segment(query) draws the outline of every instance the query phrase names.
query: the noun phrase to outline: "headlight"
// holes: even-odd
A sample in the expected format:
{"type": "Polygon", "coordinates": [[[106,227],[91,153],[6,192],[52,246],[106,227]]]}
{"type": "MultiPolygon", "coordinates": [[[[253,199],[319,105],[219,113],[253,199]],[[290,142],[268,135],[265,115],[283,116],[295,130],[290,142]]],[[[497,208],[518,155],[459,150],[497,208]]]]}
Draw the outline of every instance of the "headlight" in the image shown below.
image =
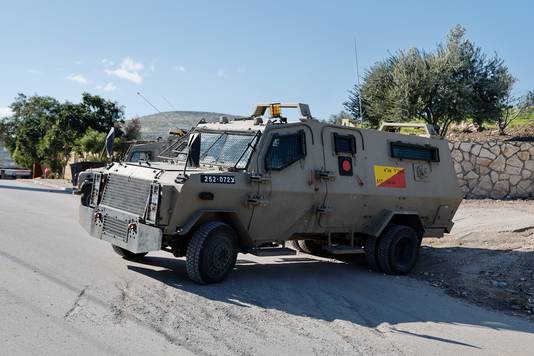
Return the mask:
{"type": "Polygon", "coordinates": [[[160,186],[157,184],[152,184],[151,186],[149,199],[148,202],[146,216],[146,222],[154,224],[156,224],[159,201],[160,186]]]}
{"type": "Polygon", "coordinates": [[[98,173],[95,173],[94,176],[91,194],[89,202],[90,207],[94,207],[99,204],[98,203],[98,202],[102,180],[102,174],[98,173]]]}

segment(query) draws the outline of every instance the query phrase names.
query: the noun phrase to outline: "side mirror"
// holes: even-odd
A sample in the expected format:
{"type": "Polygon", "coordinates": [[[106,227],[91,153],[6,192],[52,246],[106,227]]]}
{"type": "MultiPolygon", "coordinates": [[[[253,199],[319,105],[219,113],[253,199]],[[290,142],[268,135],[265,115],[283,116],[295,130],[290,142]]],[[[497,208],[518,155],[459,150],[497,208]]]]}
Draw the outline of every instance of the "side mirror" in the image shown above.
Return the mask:
{"type": "Polygon", "coordinates": [[[188,153],[187,164],[192,167],[199,167],[200,161],[200,153],[201,143],[200,134],[198,133],[194,133],[189,137],[188,146],[188,153]]]}

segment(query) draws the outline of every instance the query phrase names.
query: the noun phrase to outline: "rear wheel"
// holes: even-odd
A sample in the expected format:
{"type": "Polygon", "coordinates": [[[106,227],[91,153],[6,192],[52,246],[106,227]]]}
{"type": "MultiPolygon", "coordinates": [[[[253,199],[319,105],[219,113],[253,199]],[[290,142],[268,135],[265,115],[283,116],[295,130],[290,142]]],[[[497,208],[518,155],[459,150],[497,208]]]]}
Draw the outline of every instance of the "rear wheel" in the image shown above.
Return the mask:
{"type": "Polygon", "coordinates": [[[414,229],[408,226],[400,225],[391,225],[382,235],[378,243],[377,258],[379,266],[385,273],[395,275],[401,275],[409,273],[416,264],[419,254],[421,240],[414,229]]]}
{"type": "Polygon", "coordinates": [[[364,247],[365,253],[365,257],[368,267],[373,270],[378,272],[382,272],[379,266],[377,258],[378,250],[378,240],[376,237],[372,236],[368,238],[367,239],[364,247]]]}
{"type": "Polygon", "coordinates": [[[133,260],[140,259],[147,255],[147,253],[134,253],[118,246],[114,245],[112,245],[113,250],[120,256],[124,258],[124,259],[133,260]]]}
{"type": "Polygon", "coordinates": [[[186,260],[186,267],[188,275],[193,281],[203,284],[216,283],[224,280],[233,269],[235,265],[238,251],[237,237],[233,229],[228,225],[222,222],[215,221],[205,223],[198,228],[193,235],[187,249],[186,260]]]}

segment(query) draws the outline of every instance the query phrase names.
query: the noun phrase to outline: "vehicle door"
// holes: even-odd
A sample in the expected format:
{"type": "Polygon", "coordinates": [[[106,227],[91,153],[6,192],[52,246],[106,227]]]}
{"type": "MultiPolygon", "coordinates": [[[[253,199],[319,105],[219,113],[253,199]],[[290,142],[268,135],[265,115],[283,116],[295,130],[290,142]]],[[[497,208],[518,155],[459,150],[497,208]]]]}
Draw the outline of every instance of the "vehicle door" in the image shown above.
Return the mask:
{"type": "Polygon", "coordinates": [[[314,221],[314,210],[319,197],[315,189],[315,184],[313,175],[316,168],[314,158],[318,145],[314,142],[312,130],[305,124],[282,126],[267,130],[262,137],[262,144],[259,148],[254,168],[261,178],[252,187],[253,191],[249,203],[252,207],[249,233],[254,240],[264,240],[269,241],[284,240],[296,232],[305,232],[313,229],[314,221]]]}
{"type": "Polygon", "coordinates": [[[351,129],[333,126],[324,126],[321,131],[321,140],[323,144],[323,166],[324,172],[320,175],[323,179],[323,186],[321,190],[323,194],[322,204],[318,210],[318,220],[320,226],[330,232],[349,232],[357,229],[363,220],[364,212],[367,201],[367,172],[366,168],[363,135],[356,129],[351,129]]]}

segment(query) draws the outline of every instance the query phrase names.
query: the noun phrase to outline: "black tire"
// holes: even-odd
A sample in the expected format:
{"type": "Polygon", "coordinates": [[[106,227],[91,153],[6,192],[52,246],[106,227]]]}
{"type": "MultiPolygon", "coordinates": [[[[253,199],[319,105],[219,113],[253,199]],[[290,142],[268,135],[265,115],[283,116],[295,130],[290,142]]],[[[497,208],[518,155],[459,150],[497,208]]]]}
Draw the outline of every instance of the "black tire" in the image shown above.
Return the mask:
{"type": "Polygon", "coordinates": [[[302,252],[304,252],[313,255],[322,256],[320,255],[325,255],[325,252],[320,244],[313,240],[298,240],[298,244],[302,252]]]}
{"type": "Polygon", "coordinates": [[[120,256],[128,260],[137,260],[142,258],[147,255],[147,252],[143,253],[134,253],[115,245],[112,245],[113,250],[120,256]]]}
{"type": "Polygon", "coordinates": [[[375,271],[380,272],[382,271],[378,263],[377,257],[378,253],[378,247],[377,249],[378,242],[378,238],[372,236],[368,238],[367,237],[364,248],[365,252],[365,256],[366,262],[369,268],[375,271]]]}
{"type": "Polygon", "coordinates": [[[385,273],[393,275],[403,275],[409,273],[415,265],[418,259],[421,242],[420,238],[414,229],[408,226],[400,225],[391,225],[382,234],[378,243],[378,250],[377,257],[379,266],[385,273]]]}
{"type": "Polygon", "coordinates": [[[92,190],[92,184],[83,184],[81,188],[81,192],[80,196],[81,204],[84,206],[89,206],[90,198],[92,190]]]}
{"type": "Polygon", "coordinates": [[[235,266],[238,250],[237,238],[233,229],[228,225],[222,222],[215,221],[205,223],[198,228],[193,235],[187,249],[186,258],[186,268],[189,277],[194,281],[201,284],[207,284],[220,282],[225,279],[235,266]]]}

